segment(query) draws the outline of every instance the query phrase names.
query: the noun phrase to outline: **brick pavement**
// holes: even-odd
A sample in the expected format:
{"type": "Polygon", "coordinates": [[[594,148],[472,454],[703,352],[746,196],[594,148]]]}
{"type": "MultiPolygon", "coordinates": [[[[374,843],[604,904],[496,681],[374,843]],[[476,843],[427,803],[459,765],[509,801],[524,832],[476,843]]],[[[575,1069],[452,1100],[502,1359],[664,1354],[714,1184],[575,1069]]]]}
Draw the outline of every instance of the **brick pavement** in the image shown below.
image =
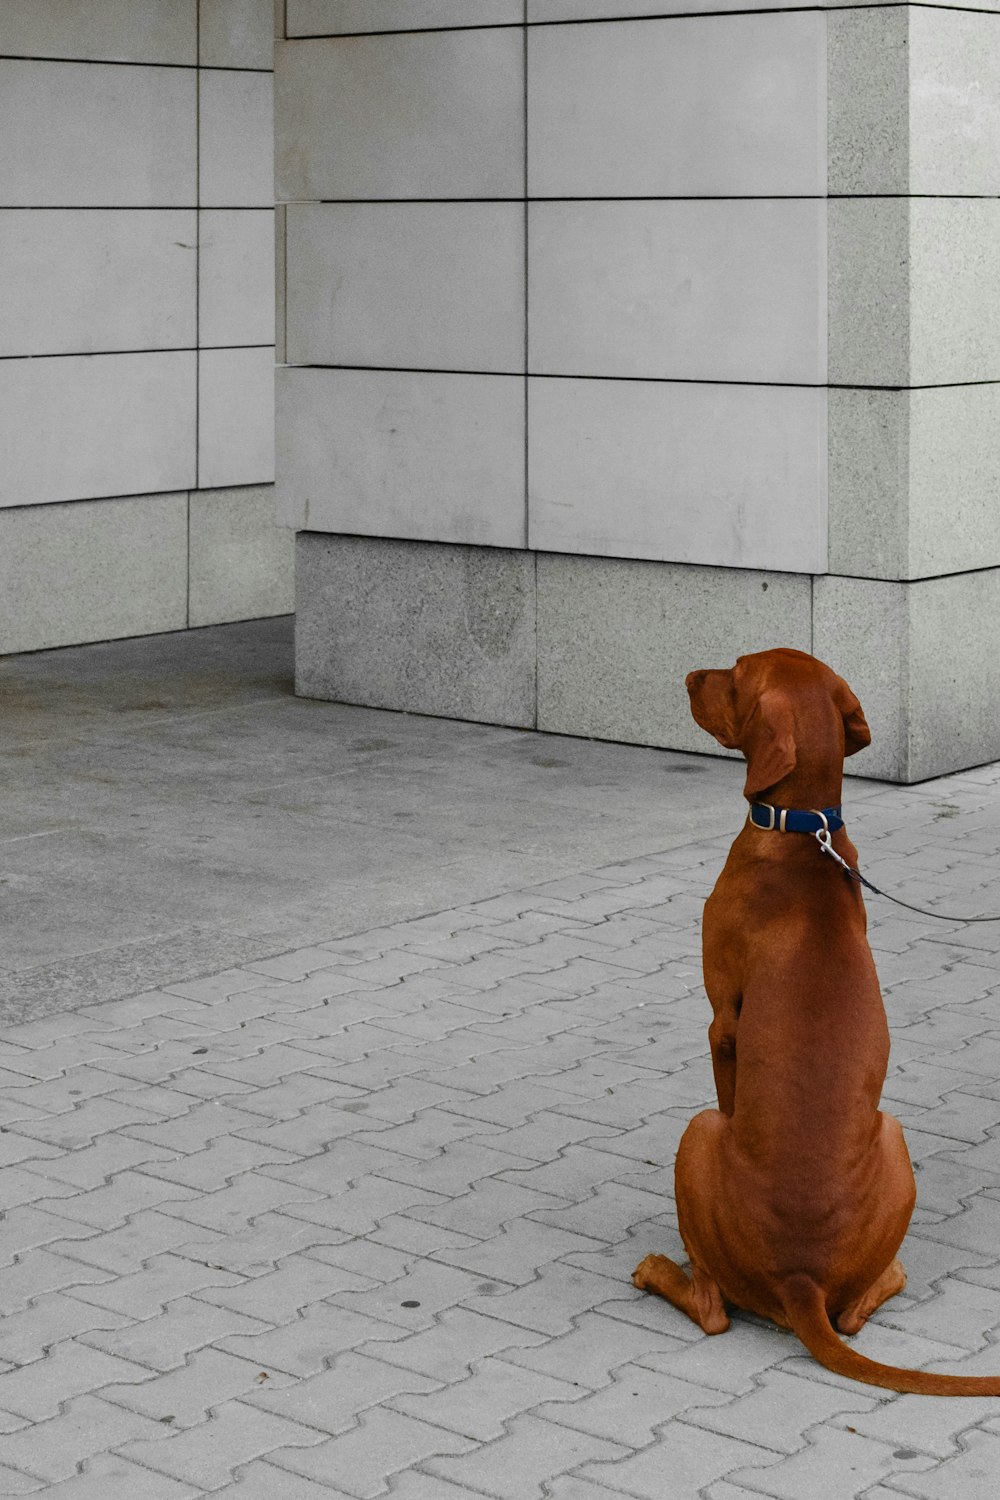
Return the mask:
{"type": "MultiPolygon", "coordinates": [[[[208,1494],[240,1500],[360,1500],[388,1493],[400,1499],[703,1500],[993,1497],[1000,1468],[1000,1401],[898,1397],[828,1375],[784,1331],[739,1315],[724,1338],[709,1340],[665,1304],[632,1291],[627,1273],[649,1249],[680,1253],[671,1193],[671,1159],[685,1120],[711,1097],[697,915],[729,841],[712,838],[128,998],[8,1029],[0,1039],[0,1308],[0,1495],[42,1493],[59,1500],[177,1500],[208,1494]]],[[[1000,927],[937,923],[871,898],[872,936],[895,1041],[886,1099],[907,1127],[921,1198],[906,1248],[910,1285],[857,1338],[874,1357],[950,1370],[1000,1371],[1000,927]]],[[[999,908],[1000,768],[985,768],[911,790],[861,787],[850,823],[868,872],[907,899],[959,912],[999,908]]]]}

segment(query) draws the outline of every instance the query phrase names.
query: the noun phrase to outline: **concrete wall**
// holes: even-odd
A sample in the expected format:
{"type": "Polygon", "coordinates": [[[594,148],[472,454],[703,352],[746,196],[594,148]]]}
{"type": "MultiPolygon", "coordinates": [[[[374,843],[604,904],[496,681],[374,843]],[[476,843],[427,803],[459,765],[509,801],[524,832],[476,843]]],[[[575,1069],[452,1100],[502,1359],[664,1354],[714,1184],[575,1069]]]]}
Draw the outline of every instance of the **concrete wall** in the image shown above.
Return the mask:
{"type": "Polygon", "coordinates": [[[278,391],[278,514],[298,535],[298,687],[303,693],[682,748],[711,748],[687,712],[684,672],[778,643],[814,651],[846,674],[870,712],[876,743],[852,763],[857,771],[906,781],[1000,756],[1000,655],[993,647],[994,596],[1000,589],[1000,15],[978,8],[756,6],[657,0],[287,0],[276,60],[277,187],[284,309],[278,391]]]}
{"type": "Polygon", "coordinates": [[[274,230],[272,152],[272,0],[5,0],[0,10],[0,278],[4,308],[0,337],[0,653],[283,612],[292,606],[290,538],[273,525],[274,230]]]}

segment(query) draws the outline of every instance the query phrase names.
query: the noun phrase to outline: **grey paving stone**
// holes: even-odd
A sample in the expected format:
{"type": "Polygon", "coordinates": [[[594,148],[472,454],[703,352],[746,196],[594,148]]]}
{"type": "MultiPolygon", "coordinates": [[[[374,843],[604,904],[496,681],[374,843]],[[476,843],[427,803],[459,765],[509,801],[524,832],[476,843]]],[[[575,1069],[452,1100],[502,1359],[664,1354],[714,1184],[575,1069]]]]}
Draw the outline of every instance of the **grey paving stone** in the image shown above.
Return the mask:
{"type": "Polygon", "coordinates": [[[140,1439],[122,1444],[119,1451],[123,1457],[186,1483],[201,1487],[203,1491],[217,1489],[227,1482],[237,1467],[265,1454],[287,1454],[321,1441],[319,1433],[289,1419],[254,1410],[236,1400],[211,1415],[209,1420],[196,1426],[175,1432],[161,1426],[161,1435],[154,1439],[140,1439]]]}
{"type": "Polygon", "coordinates": [[[445,1260],[445,1252],[456,1248],[476,1246],[478,1242],[473,1236],[445,1227],[430,1223],[422,1223],[404,1213],[388,1213],[369,1233],[370,1240],[402,1252],[420,1255],[433,1255],[445,1260]]]}
{"type": "MultiPolygon", "coordinates": [[[[92,1270],[95,1282],[83,1284],[75,1282],[67,1287],[68,1294],[84,1302],[142,1320],[150,1318],[175,1299],[195,1293],[230,1287],[239,1288],[245,1284],[244,1278],[221,1269],[214,1269],[179,1256],[165,1254],[152,1256],[140,1271],[117,1276],[92,1270]]],[[[52,1267],[52,1278],[58,1275],[59,1265],[52,1267]]],[[[73,1268],[79,1273],[86,1272],[88,1268],[81,1266],[73,1268]]]]}
{"type": "Polygon", "coordinates": [[[770,1370],[758,1375],[754,1391],[737,1397],[718,1409],[685,1411],[685,1420],[710,1430],[791,1453],[805,1446],[807,1434],[818,1424],[829,1422],[844,1412],[852,1414],[844,1420],[860,1430],[854,1414],[872,1412],[876,1406],[875,1397],[860,1386],[854,1393],[831,1387],[779,1370],[770,1370]]]}
{"type": "Polygon", "coordinates": [[[272,1272],[227,1286],[206,1286],[197,1290],[196,1295],[199,1302],[234,1311],[271,1324],[280,1324],[291,1321],[301,1309],[340,1293],[348,1293],[370,1286],[369,1279],[332,1264],[326,1264],[305,1253],[283,1258],[272,1272]]]}
{"type": "MultiPolygon", "coordinates": [[[[335,1358],[331,1365],[290,1386],[271,1388],[268,1383],[241,1398],[249,1404],[279,1415],[285,1415],[331,1436],[354,1427],[364,1412],[405,1394],[432,1393],[442,1389],[440,1382],[377,1359],[353,1353],[346,1353],[335,1358]]],[[[456,1388],[446,1387],[449,1394],[456,1388]]]]}
{"type": "Polygon", "coordinates": [[[362,1344],[360,1351],[444,1382],[452,1382],[466,1378],[477,1360],[513,1349],[543,1344],[546,1340],[542,1334],[499,1321],[468,1309],[457,1308],[443,1313],[431,1329],[402,1338],[382,1348],[362,1344]]]}
{"type": "Polygon", "coordinates": [[[159,1376],[145,1369],[135,1380],[105,1384],[100,1393],[103,1399],[178,1429],[203,1425],[209,1413],[235,1398],[259,1388],[262,1384],[289,1385],[293,1379],[279,1370],[263,1370],[261,1366],[209,1347],[194,1353],[184,1366],[159,1376]]]}
{"type": "Polygon", "coordinates": [[[572,1327],[575,1319],[589,1309],[604,1302],[619,1289],[617,1281],[561,1262],[554,1262],[541,1268],[536,1278],[529,1284],[511,1291],[502,1290],[490,1299],[489,1308],[490,1315],[523,1328],[532,1329],[552,1335],[568,1332],[572,1327]]]}
{"type": "Polygon", "coordinates": [[[360,1180],[341,1190],[311,1201],[290,1203],[284,1211],[286,1217],[329,1228],[347,1235],[368,1235],[378,1229],[385,1217],[404,1211],[414,1217],[435,1210],[427,1206],[440,1204],[444,1201],[440,1195],[382,1177],[371,1176],[360,1180]]]}
{"type": "Polygon", "coordinates": [[[439,1249],[437,1258],[449,1264],[464,1268],[483,1276],[494,1276],[503,1282],[525,1285],[535,1280],[543,1267],[573,1251],[591,1249],[594,1242],[590,1237],[559,1230],[527,1218],[518,1218],[502,1226],[498,1234],[481,1242],[457,1248],[439,1249]]]}
{"type": "Polygon", "coordinates": [[[842,1428],[850,1426],[856,1431],[897,1448],[906,1447],[942,1459],[955,1456],[961,1451],[970,1430],[997,1414],[997,1398],[962,1397],[924,1397],[901,1395],[876,1405],[873,1410],[834,1418],[833,1425],[842,1428]]]}
{"type": "Polygon", "coordinates": [[[45,1494],[60,1500],[126,1500],[141,1494],[144,1500],[195,1500],[198,1490],[189,1485],[130,1462],[116,1455],[97,1455],[85,1464],[81,1473],[45,1487],[45,1494]]]}
{"type": "Polygon", "coordinates": [[[819,1500],[843,1500],[843,1496],[862,1494],[881,1481],[892,1480],[895,1484],[904,1474],[910,1476],[933,1465],[934,1460],[906,1449],[901,1450],[902,1456],[891,1446],[871,1440],[858,1433],[820,1429],[806,1447],[795,1454],[765,1468],[731,1467],[727,1475],[733,1482],[781,1500],[800,1500],[804,1494],[819,1500]]]}
{"type": "Polygon", "coordinates": [[[960,1497],[964,1500],[986,1500],[996,1493],[996,1478],[1000,1461],[1000,1436],[992,1422],[987,1431],[968,1431],[962,1438],[962,1451],[958,1456],[948,1459],[921,1475],[894,1475],[887,1487],[890,1491],[919,1497],[923,1500],[937,1500],[941,1497],[960,1497]]]}
{"type": "Polygon", "coordinates": [[[19,1471],[52,1484],[71,1478],[84,1462],[134,1439],[155,1437],[161,1430],[157,1422],[108,1403],[93,1395],[82,1395],[68,1401],[63,1408],[49,1419],[32,1423],[18,1431],[0,1436],[0,1467],[19,1471]]]}
{"type": "Polygon", "coordinates": [[[961,1149],[928,1157],[916,1164],[919,1202],[922,1208],[948,1215],[959,1213],[967,1201],[981,1191],[1000,1189],[1000,1142],[997,1142],[994,1169],[988,1168],[983,1161],[983,1153],[974,1161],[967,1161],[961,1149]]]}
{"type": "Polygon", "coordinates": [[[215,1500],[352,1500],[348,1493],[326,1482],[315,1483],[304,1476],[280,1469],[266,1459],[237,1466],[237,1478],[234,1483],[214,1492],[215,1500]]]}
{"type": "MultiPolygon", "coordinates": [[[[562,1201],[549,1194],[538,1193],[497,1180],[488,1179],[440,1206],[410,1208],[410,1217],[442,1227],[459,1229],[464,1233],[486,1239],[495,1235],[508,1223],[527,1214],[548,1210],[562,1201]]],[[[415,1195],[418,1190],[410,1188],[408,1192],[415,1195]]]]}
{"type": "Polygon", "coordinates": [[[285,1213],[263,1213],[249,1228],[222,1235],[194,1230],[194,1226],[178,1220],[173,1222],[182,1227],[187,1237],[172,1247],[173,1253],[215,1271],[231,1271],[243,1276],[257,1276],[273,1270],[279,1261],[291,1253],[310,1250],[328,1243],[341,1241],[349,1237],[348,1233],[293,1218],[285,1213]]]}
{"type": "Polygon", "coordinates": [[[448,1308],[460,1305],[479,1305],[485,1297],[492,1301],[510,1288],[495,1281],[487,1281],[473,1273],[430,1261],[411,1261],[404,1275],[379,1286],[356,1292],[343,1292],[329,1299],[333,1304],[395,1323],[410,1331],[432,1327],[438,1314],[448,1308]]]}
{"type": "Polygon", "coordinates": [[[20,1253],[20,1259],[5,1268],[0,1283],[0,1309],[7,1315],[21,1312],[30,1302],[48,1292],[59,1291],[96,1291],[99,1286],[106,1287],[115,1280],[110,1272],[84,1264],[60,1251],[42,1248],[27,1242],[20,1253]]]}
{"type": "Polygon", "coordinates": [[[387,1408],[375,1408],[362,1417],[358,1425],[342,1435],[322,1441],[316,1446],[305,1450],[285,1449],[272,1454],[272,1462],[304,1476],[321,1480],[334,1473],[351,1494],[363,1500],[385,1493],[391,1476],[418,1463],[426,1463],[439,1454],[461,1454],[476,1446],[470,1440],[387,1408]]]}
{"type": "Polygon", "coordinates": [[[588,1311],[575,1319],[571,1331],[533,1347],[506,1351],[501,1357],[507,1362],[529,1369],[565,1378],[569,1374],[574,1384],[594,1390],[607,1386],[618,1368],[632,1361],[640,1362],[656,1369],[655,1359],[679,1352],[684,1346],[680,1340],[640,1327],[635,1327],[593,1311],[588,1311]]]}
{"type": "Polygon", "coordinates": [[[294,1321],[262,1331],[228,1336],[216,1340],[216,1347],[268,1371],[273,1370],[300,1377],[312,1375],[324,1369],[338,1354],[371,1344],[377,1357],[395,1359],[389,1352],[389,1342],[404,1341],[406,1330],[398,1325],[357,1313],[320,1301],[303,1309],[294,1321]]]}
{"type": "Polygon", "coordinates": [[[692,1383],[707,1385],[736,1394],[754,1390],[765,1372],[780,1366],[790,1355],[800,1353],[801,1347],[790,1330],[778,1329],[737,1314],[725,1334],[717,1337],[692,1337],[693,1326],[685,1319],[665,1326],[664,1335],[670,1338],[672,1347],[665,1351],[652,1350],[636,1356],[637,1362],[692,1383]]]}
{"type": "MultiPolygon", "coordinates": [[[[114,1332],[127,1326],[128,1318],[107,1309],[91,1305],[75,1298],[69,1291],[51,1291],[39,1296],[16,1316],[5,1318],[0,1325],[0,1360],[15,1366],[22,1366],[41,1359],[50,1347],[103,1330],[114,1332]]],[[[131,1358],[126,1350],[115,1347],[108,1351],[131,1358]]]]}
{"type": "Polygon", "coordinates": [[[540,1208],[535,1216],[543,1222],[613,1244],[623,1240],[636,1225],[658,1217],[669,1205],[662,1195],[625,1183],[611,1181],[599,1184],[587,1199],[569,1208],[540,1208]]]}
{"type": "Polygon", "coordinates": [[[628,1450],[623,1446],[529,1416],[521,1416],[511,1420],[503,1437],[461,1458],[435,1458],[427,1460],[423,1466],[428,1472],[457,1484],[506,1500],[532,1500],[543,1493],[542,1484],[589,1461],[599,1460],[606,1463],[625,1458],[628,1450]]]}
{"type": "Polygon", "coordinates": [[[86,1330],[77,1335],[79,1343],[134,1361],[156,1371],[164,1372],[183,1365],[191,1354],[230,1335],[259,1333],[264,1326],[259,1319],[235,1313],[228,1309],[212,1307],[192,1298],[178,1298],[157,1315],[125,1329],[121,1328],[111,1333],[99,1330],[86,1330]]]}
{"type": "Polygon", "coordinates": [[[151,1372],[137,1364],[70,1341],[58,1344],[43,1358],[0,1375],[0,1410],[38,1422],[55,1416],[61,1405],[77,1396],[96,1391],[116,1381],[145,1380],[151,1372]]]}
{"type": "MultiPolygon", "coordinates": [[[[995,1291],[957,1278],[949,1278],[940,1288],[937,1295],[902,1310],[890,1303],[884,1307],[882,1321],[888,1325],[926,1337],[961,1345],[972,1350],[983,1348],[1000,1319],[1000,1310],[995,1291]]],[[[1000,1370],[1000,1356],[996,1362],[1000,1370]]]]}
{"type": "Polygon", "coordinates": [[[611,1383],[599,1391],[568,1404],[557,1400],[538,1407],[535,1415],[590,1434],[640,1449],[655,1441],[661,1428],[673,1417],[715,1404],[728,1405],[732,1399],[728,1393],[697,1386],[635,1364],[625,1364],[616,1369],[611,1383]]]}
{"type": "Polygon", "coordinates": [[[486,1358],[477,1364],[469,1377],[428,1395],[396,1396],[389,1403],[394,1409],[483,1443],[501,1438],[509,1422],[521,1414],[549,1400],[568,1402],[580,1397],[581,1392],[568,1381],[517,1368],[500,1358],[486,1358]]]}
{"type": "MultiPolygon", "coordinates": [[[[380,1175],[443,1195],[454,1197],[468,1192],[485,1179],[492,1179],[495,1185],[505,1183],[544,1195],[547,1201],[556,1201],[556,1192],[526,1180],[516,1169],[529,1167],[525,1159],[505,1149],[497,1149],[491,1145],[461,1140],[444,1145],[435,1157],[418,1161],[389,1155],[380,1175]]],[[[540,1197],[537,1206],[543,1206],[540,1197]]]]}

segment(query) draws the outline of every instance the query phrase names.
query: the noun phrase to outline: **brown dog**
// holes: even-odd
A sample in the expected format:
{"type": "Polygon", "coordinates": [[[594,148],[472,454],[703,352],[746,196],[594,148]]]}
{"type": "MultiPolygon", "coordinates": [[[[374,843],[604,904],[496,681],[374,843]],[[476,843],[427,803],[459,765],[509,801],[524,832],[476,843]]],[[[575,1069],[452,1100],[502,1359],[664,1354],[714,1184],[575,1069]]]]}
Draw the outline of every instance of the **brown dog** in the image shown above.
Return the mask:
{"type": "MultiPolygon", "coordinates": [[[[887,1021],[866,933],[866,915],[859,888],[808,832],[769,831],[749,823],[737,837],[705,909],[703,928],[704,979],[713,1014],[709,1035],[719,1108],[698,1114],[687,1127],[676,1157],[676,1197],[680,1231],[691,1263],[690,1275],[664,1256],[651,1255],[634,1271],[634,1285],[665,1297],[712,1335],[728,1328],[726,1301],[791,1328],[820,1363],[836,1373],[903,1393],[1000,1395],[1000,1377],[947,1376],[892,1367],[868,1359],[844,1344],[836,1333],[856,1333],[878,1306],[906,1284],[898,1253],[915,1201],[914,1179],[902,1129],[878,1107],[889,1054],[887,1021]]],[[[799,651],[782,649],[741,657],[732,670],[692,672],[686,680],[695,720],[726,747],[742,749],[748,762],[745,796],[783,808],[828,810],[840,806],[843,758],[867,746],[871,737],[859,702],[845,682],[820,661],[799,651]]],[[[835,852],[856,867],[857,852],[841,826],[831,835],[835,852]]]]}

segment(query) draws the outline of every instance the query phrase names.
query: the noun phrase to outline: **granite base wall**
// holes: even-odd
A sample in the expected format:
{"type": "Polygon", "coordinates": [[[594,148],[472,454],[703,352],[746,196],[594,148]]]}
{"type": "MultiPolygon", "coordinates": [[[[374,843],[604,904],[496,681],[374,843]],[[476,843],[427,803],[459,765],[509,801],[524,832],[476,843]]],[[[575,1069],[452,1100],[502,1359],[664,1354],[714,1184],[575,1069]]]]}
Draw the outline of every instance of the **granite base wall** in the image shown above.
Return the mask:
{"type": "Polygon", "coordinates": [[[812,652],[842,672],[861,699],[874,735],[872,746],[850,761],[851,773],[908,784],[1000,757],[1000,664],[990,623],[1000,614],[1000,568],[911,582],[781,573],[300,532],[297,539],[297,691],[304,696],[688,751],[722,753],[691,720],[683,678],[694,667],[729,665],[739,655],[781,644],[812,652]]]}

